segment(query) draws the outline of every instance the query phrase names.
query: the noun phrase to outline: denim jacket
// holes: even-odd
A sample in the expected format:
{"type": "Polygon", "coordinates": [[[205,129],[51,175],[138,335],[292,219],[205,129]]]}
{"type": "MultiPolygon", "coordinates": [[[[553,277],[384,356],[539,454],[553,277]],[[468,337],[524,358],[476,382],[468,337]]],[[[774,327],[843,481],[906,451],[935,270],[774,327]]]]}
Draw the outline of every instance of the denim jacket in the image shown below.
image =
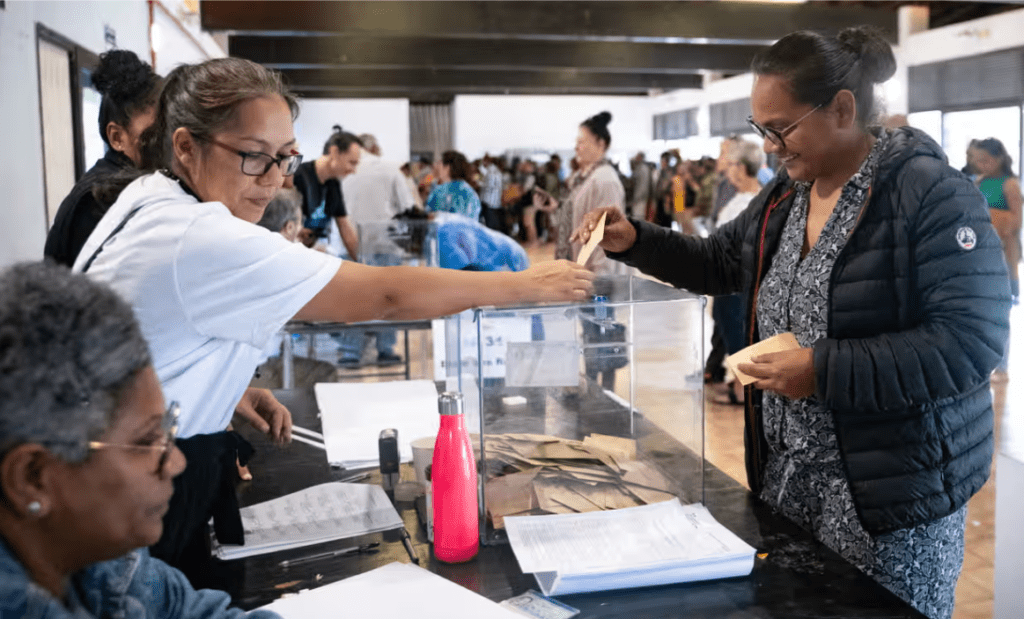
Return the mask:
{"type": "Polygon", "coordinates": [[[228,607],[231,598],[224,592],[209,590],[195,590],[181,572],[150,556],[146,549],[139,549],[117,559],[93,564],[70,578],[66,604],[55,598],[46,590],[34,582],[4,542],[0,538],[0,619],[233,619],[247,617],[251,619],[279,619],[278,614],[267,611],[254,611],[248,614],[238,609],[228,607]]]}

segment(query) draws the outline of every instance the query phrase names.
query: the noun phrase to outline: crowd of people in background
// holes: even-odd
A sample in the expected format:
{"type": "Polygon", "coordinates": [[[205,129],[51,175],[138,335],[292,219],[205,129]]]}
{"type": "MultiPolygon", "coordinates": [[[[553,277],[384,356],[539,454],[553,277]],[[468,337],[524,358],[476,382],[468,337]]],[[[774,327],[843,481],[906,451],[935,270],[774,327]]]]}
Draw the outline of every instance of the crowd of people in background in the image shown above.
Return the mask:
{"type": "MultiPolygon", "coordinates": [[[[534,207],[532,197],[535,191],[560,198],[569,193],[568,181],[580,168],[577,156],[564,163],[558,153],[532,155],[488,154],[471,161],[458,151],[445,151],[436,162],[427,154],[400,166],[417,206],[428,211],[454,212],[477,217],[485,226],[512,236],[528,247],[557,240],[558,222],[553,212],[534,207]]],[[[721,209],[734,193],[727,173],[726,146],[743,141],[737,135],[724,138],[722,155],[685,159],[677,148],[663,152],[658,163],[649,161],[645,152],[637,152],[627,165],[614,161],[608,162],[625,197],[623,209],[626,214],[670,228],[677,227],[689,233],[701,234],[713,231],[721,209]]],[[[762,154],[753,176],[762,185],[774,175],[762,154]]],[[[760,150],[760,144],[746,140],[747,149],[760,150]]]]}

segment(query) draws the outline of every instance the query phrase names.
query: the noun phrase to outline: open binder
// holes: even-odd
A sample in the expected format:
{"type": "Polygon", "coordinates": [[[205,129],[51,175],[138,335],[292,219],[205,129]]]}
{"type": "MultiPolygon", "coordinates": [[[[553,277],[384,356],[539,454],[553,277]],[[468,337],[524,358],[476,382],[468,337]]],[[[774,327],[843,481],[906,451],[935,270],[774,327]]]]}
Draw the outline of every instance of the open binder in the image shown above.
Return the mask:
{"type": "Polygon", "coordinates": [[[223,545],[213,540],[213,555],[222,560],[230,560],[293,549],[366,534],[401,528],[404,523],[382,488],[372,484],[328,482],[240,510],[245,538],[245,545],[223,545]]]}

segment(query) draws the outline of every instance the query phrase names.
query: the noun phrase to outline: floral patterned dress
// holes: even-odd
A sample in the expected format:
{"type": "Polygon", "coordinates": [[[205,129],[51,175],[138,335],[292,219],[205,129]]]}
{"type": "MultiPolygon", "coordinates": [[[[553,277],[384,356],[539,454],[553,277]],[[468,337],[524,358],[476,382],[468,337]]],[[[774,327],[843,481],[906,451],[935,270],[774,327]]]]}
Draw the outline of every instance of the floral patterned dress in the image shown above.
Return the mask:
{"type": "MultiPolygon", "coordinates": [[[[813,396],[794,401],[773,392],[765,392],[763,424],[769,452],[761,498],[770,504],[908,603],[933,619],[948,619],[953,613],[955,588],[963,560],[965,507],[948,516],[923,525],[874,536],[863,529],[857,515],[839,451],[832,413],[813,396]]],[[[816,341],[827,336],[828,295],[832,269],[870,195],[870,187],[891,134],[883,130],[857,173],[847,182],[815,245],[801,258],[806,229],[810,184],[797,183],[796,197],[781,237],[780,245],[759,292],[757,318],[762,339],[787,331],[793,332],[802,347],[812,347],[816,341]]]]}

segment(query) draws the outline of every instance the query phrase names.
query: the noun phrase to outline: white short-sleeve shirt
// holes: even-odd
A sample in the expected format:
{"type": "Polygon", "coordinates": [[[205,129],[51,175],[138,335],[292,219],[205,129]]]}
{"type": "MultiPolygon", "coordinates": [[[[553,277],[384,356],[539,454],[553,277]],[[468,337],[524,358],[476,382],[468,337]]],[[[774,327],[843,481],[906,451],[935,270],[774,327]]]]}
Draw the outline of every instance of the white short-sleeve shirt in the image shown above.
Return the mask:
{"type": "Polygon", "coordinates": [[[80,273],[91,256],[103,245],[88,271],[90,277],[108,284],[132,305],[153,354],[155,368],[167,400],[180,402],[179,437],[224,431],[266,348],[276,333],[330,281],[342,263],[339,259],[287,241],[282,236],[233,216],[224,204],[217,202],[200,203],[174,180],[158,172],[136,180],[125,189],[86,242],[73,268],[80,273]],[[113,230],[137,207],[139,211],[104,245],[113,230]]]}

